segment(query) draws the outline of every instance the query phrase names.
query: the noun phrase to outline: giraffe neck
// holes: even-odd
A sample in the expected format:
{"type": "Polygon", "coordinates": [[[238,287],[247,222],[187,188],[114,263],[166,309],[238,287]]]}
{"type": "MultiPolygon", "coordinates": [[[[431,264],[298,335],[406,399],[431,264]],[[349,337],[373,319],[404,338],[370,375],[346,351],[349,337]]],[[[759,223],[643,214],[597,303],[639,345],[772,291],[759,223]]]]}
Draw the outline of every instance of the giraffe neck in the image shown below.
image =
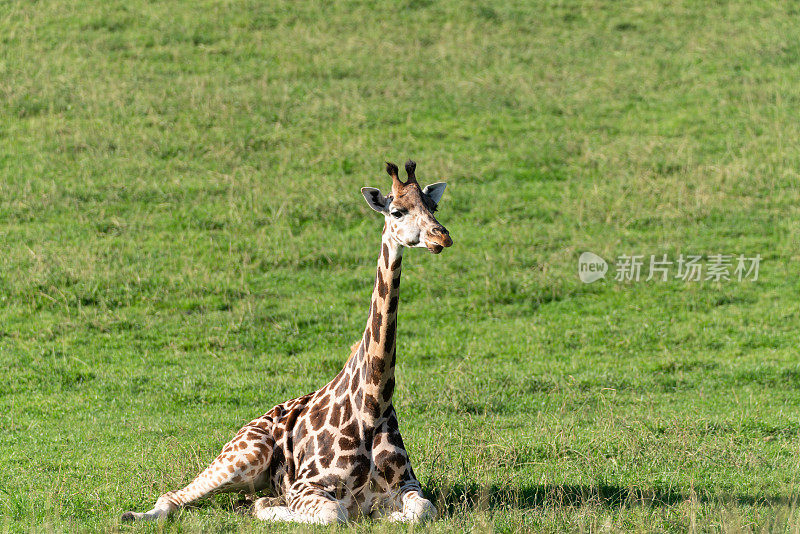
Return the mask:
{"type": "Polygon", "coordinates": [[[381,252],[377,264],[376,279],[372,294],[369,314],[360,346],[348,364],[353,375],[353,396],[354,408],[361,413],[361,420],[368,423],[377,419],[390,406],[395,384],[395,345],[402,253],[402,248],[390,235],[385,226],[382,236],[381,252]]]}

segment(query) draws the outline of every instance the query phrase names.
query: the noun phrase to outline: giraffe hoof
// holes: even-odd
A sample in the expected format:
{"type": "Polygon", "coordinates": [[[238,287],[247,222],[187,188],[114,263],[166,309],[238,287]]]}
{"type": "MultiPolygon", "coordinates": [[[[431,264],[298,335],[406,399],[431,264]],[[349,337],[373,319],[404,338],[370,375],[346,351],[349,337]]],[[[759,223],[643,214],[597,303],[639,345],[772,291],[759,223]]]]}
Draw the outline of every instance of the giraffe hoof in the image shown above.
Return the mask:
{"type": "Polygon", "coordinates": [[[136,520],[137,518],[135,512],[129,511],[122,513],[121,520],[123,522],[132,522],[136,520]]]}

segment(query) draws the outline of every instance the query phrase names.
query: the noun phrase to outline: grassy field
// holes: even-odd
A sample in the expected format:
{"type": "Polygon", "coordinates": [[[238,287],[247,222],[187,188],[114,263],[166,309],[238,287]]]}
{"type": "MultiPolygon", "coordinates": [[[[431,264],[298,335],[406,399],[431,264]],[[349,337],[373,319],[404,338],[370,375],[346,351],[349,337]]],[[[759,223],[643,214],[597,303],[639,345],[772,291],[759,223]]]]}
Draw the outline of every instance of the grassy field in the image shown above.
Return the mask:
{"type": "MultiPolygon", "coordinates": [[[[241,532],[301,531],[305,528],[264,525],[235,510],[235,498],[222,495],[161,525],[119,525],[122,510],[146,510],[162,492],[182,486],[210,461],[238,427],[275,404],[323,386],[341,367],[366,318],[382,224],[359,195],[361,185],[388,187],[382,161],[415,158],[421,183],[445,180],[449,185],[438,214],[456,243],[438,257],[416,249],[405,254],[399,325],[397,410],[417,474],[444,517],[425,531],[797,531],[800,527],[800,398],[798,242],[800,238],[800,11],[789,2],[579,2],[332,1],[0,2],[0,531],[241,532]],[[758,281],[615,282],[613,259],[622,254],[719,254],[762,255],[758,281]],[[587,286],[578,279],[578,255],[587,249],[613,262],[607,279],[587,286]]],[[[408,531],[409,527],[363,522],[342,531],[408,531]]]]}

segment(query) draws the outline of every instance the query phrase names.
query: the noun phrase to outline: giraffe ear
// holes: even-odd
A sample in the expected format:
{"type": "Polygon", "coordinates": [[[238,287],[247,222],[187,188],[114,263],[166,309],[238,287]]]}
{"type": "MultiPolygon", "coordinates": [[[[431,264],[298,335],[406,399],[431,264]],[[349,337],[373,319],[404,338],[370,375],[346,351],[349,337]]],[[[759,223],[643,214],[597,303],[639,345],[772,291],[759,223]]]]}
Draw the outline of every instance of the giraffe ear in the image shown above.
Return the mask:
{"type": "Polygon", "coordinates": [[[377,212],[382,213],[386,213],[388,210],[389,201],[381,193],[379,189],[371,187],[363,187],[361,191],[368,205],[377,212]]]}
{"type": "Polygon", "coordinates": [[[423,194],[429,196],[434,203],[438,204],[442,197],[446,187],[446,183],[442,182],[438,182],[426,186],[423,190],[423,194]]]}

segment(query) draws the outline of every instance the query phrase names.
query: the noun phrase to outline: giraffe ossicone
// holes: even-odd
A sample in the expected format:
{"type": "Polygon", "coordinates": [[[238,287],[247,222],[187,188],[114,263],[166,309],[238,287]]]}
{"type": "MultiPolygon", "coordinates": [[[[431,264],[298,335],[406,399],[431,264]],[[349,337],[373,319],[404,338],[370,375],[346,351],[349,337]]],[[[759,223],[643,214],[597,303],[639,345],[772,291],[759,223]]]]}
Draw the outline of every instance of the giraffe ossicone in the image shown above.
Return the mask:
{"type": "Polygon", "coordinates": [[[386,169],[392,180],[391,193],[385,196],[376,188],[363,187],[362,193],[369,206],[385,218],[375,280],[367,322],[361,339],[353,345],[350,357],[336,377],[316,391],[280,404],[247,424],[224,447],[215,460],[186,487],[162,495],[151,510],[143,513],[125,512],[121,520],[160,520],[184,506],[218,492],[266,492],[269,496],[258,499],[253,506],[254,516],[262,520],[326,524],[346,522],[359,516],[384,517],[392,521],[416,522],[437,517],[436,507],[423,496],[421,486],[415,476],[402,439],[392,399],[395,386],[396,332],[402,253],[404,247],[423,247],[436,254],[453,244],[448,232],[433,216],[445,188],[445,183],[435,183],[421,189],[415,177],[416,164],[410,160],[405,166],[408,178],[404,183],[398,176],[398,166],[387,162],[386,169]]]}

